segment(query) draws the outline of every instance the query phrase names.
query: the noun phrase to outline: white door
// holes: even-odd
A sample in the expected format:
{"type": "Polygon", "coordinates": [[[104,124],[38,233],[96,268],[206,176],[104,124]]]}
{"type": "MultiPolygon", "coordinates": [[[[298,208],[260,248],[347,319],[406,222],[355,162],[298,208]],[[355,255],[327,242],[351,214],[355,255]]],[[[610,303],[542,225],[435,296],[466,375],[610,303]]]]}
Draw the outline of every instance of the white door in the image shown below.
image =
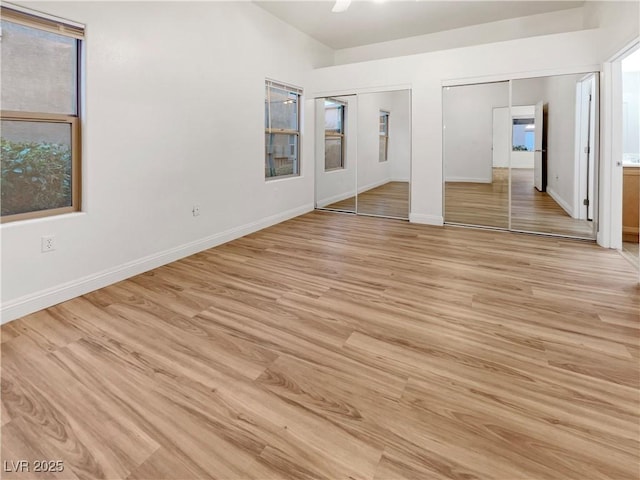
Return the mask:
{"type": "Polygon", "coordinates": [[[539,191],[543,191],[543,152],[542,148],[543,132],[543,102],[541,101],[535,105],[535,126],[534,149],[534,187],[539,191]]]}
{"type": "Polygon", "coordinates": [[[575,176],[576,180],[574,206],[575,218],[593,220],[595,200],[595,164],[594,160],[595,150],[595,128],[597,96],[596,79],[595,74],[591,74],[577,82],[576,125],[576,153],[575,176]]]}
{"type": "Polygon", "coordinates": [[[595,164],[594,160],[595,152],[595,141],[596,105],[598,101],[595,74],[589,80],[590,91],[589,100],[589,133],[587,167],[588,174],[587,183],[587,219],[592,221],[594,217],[595,195],[595,164]]]}

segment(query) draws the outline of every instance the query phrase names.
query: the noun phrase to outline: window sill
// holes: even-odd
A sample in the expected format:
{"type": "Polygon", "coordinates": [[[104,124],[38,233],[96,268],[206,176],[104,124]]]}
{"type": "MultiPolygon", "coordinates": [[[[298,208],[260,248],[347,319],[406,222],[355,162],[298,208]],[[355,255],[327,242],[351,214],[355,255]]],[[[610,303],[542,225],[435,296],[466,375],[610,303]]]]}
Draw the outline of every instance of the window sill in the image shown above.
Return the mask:
{"type": "Polygon", "coordinates": [[[15,228],[27,225],[31,225],[39,223],[50,222],[58,220],[65,220],[84,217],[88,213],[81,211],[79,212],[72,212],[49,216],[29,219],[19,220],[3,223],[0,224],[0,230],[15,228]]]}
{"type": "Polygon", "coordinates": [[[265,178],[265,183],[270,183],[287,180],[303,177],[299,174],[294,175],[294,174],[291,175],[284,175],[275,177],[271,177],[265,178]]]}

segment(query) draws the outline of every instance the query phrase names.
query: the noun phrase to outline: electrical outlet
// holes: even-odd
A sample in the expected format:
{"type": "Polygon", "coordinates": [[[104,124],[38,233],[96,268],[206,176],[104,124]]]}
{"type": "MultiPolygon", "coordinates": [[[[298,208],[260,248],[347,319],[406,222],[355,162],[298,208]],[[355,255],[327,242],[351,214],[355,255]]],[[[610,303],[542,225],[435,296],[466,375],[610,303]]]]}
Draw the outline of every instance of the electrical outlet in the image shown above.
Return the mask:
{"type": "Polygon", "coordinates": [[[192,211],[193,216],[195,217],[200,215],[200,205],[194,205],[192,211]]]}
{"type": "Polygon", "coordinates": [[[41,250],[43,253],[53,251],[56,249],[55,236],[53,235],[49,235],[47,236],[42,236],[41,239],[41,250]]]}

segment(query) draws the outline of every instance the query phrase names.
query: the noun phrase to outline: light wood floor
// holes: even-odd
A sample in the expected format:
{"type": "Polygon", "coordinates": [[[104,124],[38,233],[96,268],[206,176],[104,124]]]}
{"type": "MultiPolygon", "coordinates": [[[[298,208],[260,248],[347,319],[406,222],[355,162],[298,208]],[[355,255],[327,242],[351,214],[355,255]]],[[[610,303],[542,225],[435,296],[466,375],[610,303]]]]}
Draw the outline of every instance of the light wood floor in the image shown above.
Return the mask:
{"type": "MultiPolygon", "coordinates": [[[[564,235],[585,238],[594,238],[593,229],[593,222],[571,218],[546,192],[539,192],[533,186],[533,169],[512,169],[512,221],[511,228],[515,230],[564,235]]],[[[505,228],[509,227],[508,210],[508,168],[493,168],[493,182],[489,184],[454,182],[447,182],[445,186],[445,220],[449,222],[505,228]]]]}
{"type": "Polygon", "coordinates": [[[370,217],[314,212],[2,326],[2,461],[47,459],[64,461],[64,473],[51,475],[4,474],[3,478],[264,479],[637,479],[640,464],[639,329],[640,294],[635,270],[617,253],[584,242],[451,227],[429,227],[370,217]]]}
{"type": "MultiPolygon", "coordinates": [[[[359,194],[357,198],[357,209],[358,213],[395,218],[407,219],[409,214],[409,182],[389,182],[381,186],[371,189],[359,194]]],[[[351,212],[356,211],[356,197],[349,198],[324,207],[325,209],[351,212]]]]}
{"type": "Polygon", "coordinates": [[[638,243],[628,242],[623,242],[622,254],[626,258],[637,268],[640,268],[640,246],[638,243]]]}

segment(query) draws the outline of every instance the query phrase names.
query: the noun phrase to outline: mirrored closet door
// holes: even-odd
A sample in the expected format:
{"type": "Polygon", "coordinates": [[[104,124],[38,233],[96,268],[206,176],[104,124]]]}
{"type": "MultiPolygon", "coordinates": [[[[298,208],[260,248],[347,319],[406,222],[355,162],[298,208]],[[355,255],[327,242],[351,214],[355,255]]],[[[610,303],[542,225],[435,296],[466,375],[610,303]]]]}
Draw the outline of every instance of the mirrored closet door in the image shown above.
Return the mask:
{"type": "Polygon", "coordinates": [[[552,76],[516,80],[512,81],[511,139],[511,230],[550,234],[589,239],[595,238],[596,180],[596,158],[598,86],[596,73],[552,76]]]}
{"type": "Polygon", "coordinates": [[[508,170],[509,164],[508,129],[495,129],[494,124],[509,110],[509,82],[499,82],[447,87],[443,88],[443,127],[444,189],[445,222],[466,225],[505,228],[509,227],[508,170]]]}
{"type": "Polygon", "coordinates": [[[597,202],[598,73],[587,73],[512,80],[509,100],[509,82],[490,83],[443,88],[445,202],[445,223],[471,225],[588,239],[594,239],[596,234],[597,202]]]}
{"type": "Polygon", "coordinates": [[[359,120],[359,139],[357,179],[358,183],[358,213],[363,214],[395,218],[408,219],[409,209],[409,187],[411,152],[411,98],[409,90],[358,94],[359,108],[358,116],[359,120]]]}
{"type": "Polygon", "coordinates": [[[315,123],[316,147],[316,208],[335,211],[402,219],[409,219],[409,189],[411,154],[411,94],[409,90],[392,91],[340,96],[316,99],[315,123]]]}
{"type": "Polygon", "coordinates": [[[316,179],[316,208],[342,212],[355,213],[356,208],[357,179],[356,175],[357,143],[357,110],[358,98],[354,95],[337,97],[316,99],[315,111],[316,179]]]}

